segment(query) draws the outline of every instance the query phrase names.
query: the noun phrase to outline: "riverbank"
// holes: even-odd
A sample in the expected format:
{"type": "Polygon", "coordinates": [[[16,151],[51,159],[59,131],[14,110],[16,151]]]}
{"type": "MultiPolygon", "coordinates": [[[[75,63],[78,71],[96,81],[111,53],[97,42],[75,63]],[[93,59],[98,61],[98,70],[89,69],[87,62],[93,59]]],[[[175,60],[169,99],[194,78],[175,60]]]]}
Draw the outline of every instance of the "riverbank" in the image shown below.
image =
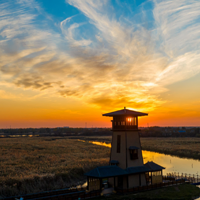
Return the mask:
{"type": "Polygon", "coordinates": [[[121,200],[164,200],[191,200],[196,198],[200,196],[200,189],[193,185],[187,184],[183,184],[181,185],[171,186],[154,190],[150,191],[143,192],[135,194],[123,195],[116,195],[118,194],[113,195],[94,198],[94,200],[114,200],[112,199],[121,200]]]}
{"type": "Polygon", "coordinates": [[[141,138],[141,143],[143,151],[144,150],[150,151],[167,154],[177,156],[183,158],[189,158],[196,159],[200,160],[200,138],[173,138],[175,137],[167,138],[157,138],[153,137],[155,138],[141,138]]]}
{"type": "MultiPolygon", "coordinates": [[[[141,145],[143,150],[151,151],[159,153],[164,153],[164,154],[177,156],[183,158],[190,158],[200,160],[200,138],[188,137],[176,137],[178,138],[172,137],[145,137],[147,138],[141,137],[141,145]]],[[[111,143],[112,136],[96,136],[98,137],[90,136],[84,136],[80,137],[73,137],[75,140],[75,138],[79,138],[86,141],[98,141],[100,142],[111,143]]]]}

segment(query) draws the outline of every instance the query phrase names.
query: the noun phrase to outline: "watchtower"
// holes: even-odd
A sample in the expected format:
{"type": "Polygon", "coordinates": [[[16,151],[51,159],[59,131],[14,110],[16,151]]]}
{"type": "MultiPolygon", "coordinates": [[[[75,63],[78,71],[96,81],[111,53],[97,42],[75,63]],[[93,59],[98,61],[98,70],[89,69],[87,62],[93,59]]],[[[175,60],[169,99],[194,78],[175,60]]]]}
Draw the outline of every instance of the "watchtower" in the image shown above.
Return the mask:
{"type": "MultiPolygon", "coordinates": [[[[109,113],[103,114],[103,116],[113,117],[112,122],[112,142],[110,158],[110,165],[116,165],[121,168],[124,169],[130,169],[133,167],[142,167],[143,165],[143,159],[142,155],[140,139],[138,125],[138,117],[145,116],[149,115],[148,114],[135,111],[131,110],[129,110],[124,107],[124,109],[109,113]]],[[[135,176],[133,180],[138,179],[138,181],[137,185],[146,185],[145,174],[141,174],[143,175],[137,178],[135,176]],[[143,184],[140,182],[144,182],[143,184]]],[[[127,185],[130,185],[133,177],[129,176],[129,177],[127,181],[127,185]]]]}
{"type": "Polygon", "coordinates": [[[124,108],[124,109],[116,111],[109,113],[103,114],[103,116],[113,117],[112,122],[112,141],[110,157],[110,162],[108,166],[104,166],[98,167],[86,173],[88,186],[87,186],[89,191],[96,190],[96,188],[102,189],[103,185],[103,181],[105,184],[105,181],[114,188],[128,189],[140,186],[145,186],[151,182],[151,184],[158,183],[162,183],[162,173],[163,167],[151,162],[144,164],[143,161],[141,146],[138,125],[138,117],[147,116],[148,114],[135,111],[124,108]]]}
{"type": "Polygon", "coordinates": [[[133,167],[142,166],[143,164],[143,160],[140,141],[138,125],[138,117],[141,116],[146,116],[149,114],[134,111],[124,108],[124,109],[117,111],[109,113],[103,114],[103,116],[113,117],[112,124],[112,129],[113,133],[112,138],[112,143],[110,159],[110,164],[112,165],[118,163],[119,168],[125,169],[129,167],[133,167]]]}

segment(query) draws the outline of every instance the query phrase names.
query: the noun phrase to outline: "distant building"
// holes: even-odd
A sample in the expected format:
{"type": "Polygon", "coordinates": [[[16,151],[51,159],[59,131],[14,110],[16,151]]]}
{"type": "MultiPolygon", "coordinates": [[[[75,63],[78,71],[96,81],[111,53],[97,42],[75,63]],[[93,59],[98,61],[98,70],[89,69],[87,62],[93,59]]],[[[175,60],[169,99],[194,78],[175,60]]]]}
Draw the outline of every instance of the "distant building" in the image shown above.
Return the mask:
{"type": "Polygon", "coordinates": [[[182,133],[186,133],[186,130],[180,130],[177,132],[182,133]]]}
{"type": "Polygon", "coordinates": [[[68,126],[65,126],[61,127],[57,127],[57,129],[68,128],[70,127],[68,126]]]}

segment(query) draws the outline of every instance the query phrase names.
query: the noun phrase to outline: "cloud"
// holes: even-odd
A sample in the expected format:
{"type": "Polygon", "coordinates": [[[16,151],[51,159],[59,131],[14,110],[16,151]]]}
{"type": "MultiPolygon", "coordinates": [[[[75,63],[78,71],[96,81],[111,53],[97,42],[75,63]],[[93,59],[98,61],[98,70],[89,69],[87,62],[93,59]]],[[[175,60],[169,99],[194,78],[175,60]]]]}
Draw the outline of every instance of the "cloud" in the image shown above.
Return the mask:
{"type": "Polygon", "coordinates": [[[0,90],[0,95],[1,99],[15,99],[20,98],[20,97],[13,94],[9,92],[7,92],[4,90],[0,90]]]}
{"type": "Polygon", "coordinates": [[[200,50],[197,44],[200,42],[200,25],[198,22],[200,19],[200,15],[199,11],[200,7],[200,2],[195,0],[189,1],[184,0],[178,1],[160,1],[154,0],[155,4],[154,15],[157,25],[157,29],[158,33],[162,40],[161,45],[164,52],[169,58],[169,63],[165,69],[161,72],[157,78],[159,84],[166,85],[171,84],[178,81],[187,79],[192,77],[200,72],[199,57],[200,59],[200,50]]]}
{"type": "MultiPolygon", "coordinates": [[[[43,14],[42,9],[39,4],[34,1],[23,1],[17,2],[14,9],[9,2],[0,5],[3,9],[0,12],[0,76],[4,82],[8,82],[14,86],[32,90],[37,90],[43,93],[53,93],[60,96],[77,98],[81,101],[98,106],[103,108],[112,106],[121,107],[126,106],[141,109],[152,110],[166,101],[159,97],[159,94],[166,91],[166,85],[186,79],[199,73],[199,50],[194,41],[199,41],[199,26],[195,21],[199,16],[197,11],[199,7],[198,1],[193,1],[189,4],[185,1],[154,1],[154,27],[148,28],[141,23],[138,23],[136,19],[138,15],[128,15],[116,17],[115,8],[112,6],[110,1],[102,0],[69,0],[65,2],[75,7],[83,14],[69,17],[60,22],[58,26],[50,26],[53,18],[49,17],[47,13],[43,14]],[[90,29],[92,33],[84,34],[86,24],[90,29]],[[86,18],[80,22],[78,17],[82,15],[86,18]],[[188,19],[183,13],[188,12],[188,19]],[[42,19],[39,24],[37,19],[42,19]],[[41,22],[45,26],[40,26],[41,22]]],[[[146,22],[148,16],[143,9],[139,16],[146,22]]]]}
{"type": "Polygon", "coordinates": [[[19,79],[16,79],[14,83],[19,87],[30,88],[30,87],[36,89],[43,90],[53,87],[52,84],[54,83],[45,81],[39,76],[34,74],[29,75],[31,74],[24,74],[21,76],[17,78],[19,79]]]}
{"type": "Polygon", "coordinates": [[[86,46],[90,45],[92,41],[91,40],[81,39],[83,40],[78,40],[74,39],[74,33],[77,31],[75,30],[81,26],[81,24],[75,23],[71,25],[66,26],[68,25],[66,24],[70,22],[70,21],[74,16],[73,17],[69,17],[64,20],[60,22],[60,27],[62,31],[63,34],[67,40],[70,44],[70,45],[79,46],[86,46]]]}

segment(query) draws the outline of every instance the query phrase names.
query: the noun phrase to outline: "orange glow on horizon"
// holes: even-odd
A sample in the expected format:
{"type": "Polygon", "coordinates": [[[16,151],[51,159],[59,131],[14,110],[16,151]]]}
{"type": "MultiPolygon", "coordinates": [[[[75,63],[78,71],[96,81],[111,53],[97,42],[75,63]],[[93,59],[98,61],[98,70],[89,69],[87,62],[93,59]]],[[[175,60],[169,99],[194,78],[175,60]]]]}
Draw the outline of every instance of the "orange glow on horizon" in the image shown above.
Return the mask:
{"type": "MultiPolygon", "coordinates": [[[[89,107],[83,108],[85,107],[74,108],[71,110],[67,109],[55,108],[48,109],[48,105],[42,109],[39,108],[37,109],[33,107],[22,107],[17,108],[12,106],[4,106],[1,112],[6,114],[0,116],[0,128],[17,128],[40,127],[61,127],[65,126],[74,127],[80,127],[85,128],[87,123],[87,128],[98,127],[111,127],[112,125],[110,117],[103,117],[102,114],[108,112],[115,110],[115,109],[106,110],[102,112],[100,108],[89,107]]],[[[138,120],[138,127],[157,126],[199,126],[199,112],[192,113],[185,112],[180,108],[174,109],[174,111],[169,110],[166,108],[162,108],[149,112],[149,116],[139,117],[138,120]]],[[[131,118],[128,118],[127,121],[131,122],[131,118]]]]}
{"type": "MultiPolygon", "coordinates": [[[[96,105],[82,102],[81,99],[68,98],[68,99],[61,97],[55,97],[47,98],[40,97],[33,99],[0,99],[1,108],[0,123],[0,128],[9,128],[48,127],[61,127],[65,126],[74,127],[86,127],[87,122],[87,128],[98,127],[111,127],[111,118],[102,116],[103,113],[111,112],[117,110],[123,109],[127,104],[125,103],[121,106],[111,105],[113,106],[105,106],[100,107],[96,105]]],[[[138,123],[139,127],[156,126],[200,126],[200,106],[199,101],[195,101],[189,105],[187,101],[183,101],[179,103],[176,101],[171,102],[169,101],[153,109],[150,106],[150,110],[148,107],[148,104],[141,104],[140,107],[134,107],[133,111],[134,110],[143,112],[148,113],[148,116],[138,117],[138,123]]],[[[131,117],[126,120],[131,120],[131,117]]],[[[130,107],[126,108],[130,110],[130,107]]]]}

